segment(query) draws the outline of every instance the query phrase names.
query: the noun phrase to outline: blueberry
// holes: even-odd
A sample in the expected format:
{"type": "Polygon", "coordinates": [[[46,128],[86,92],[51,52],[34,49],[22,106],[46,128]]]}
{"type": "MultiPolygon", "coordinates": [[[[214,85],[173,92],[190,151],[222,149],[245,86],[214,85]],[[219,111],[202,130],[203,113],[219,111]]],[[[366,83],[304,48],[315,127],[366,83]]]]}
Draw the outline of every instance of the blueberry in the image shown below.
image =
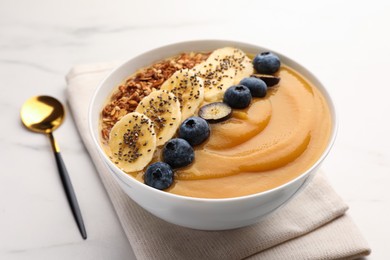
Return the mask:
{"type": "Polygon", "coordinates": [[[191,145],[185,140],[181,138],[173,138],[168,141],[164,146],[162,152],[162,157],[164,162],[168,164],[173,168],[177,168],[186,166],[190,164],[191,164],[194,159],[194,151],[191,145]]]}
{"type": "Polygon", "coordinates": [[[230,87],[225,91],[225,92],[223,101],[231,107],[234,108],[244,108],[248,107],[251,101],[252,96],[250,91],[248,87],[241,85],[235,85],[230,87]]]}
{"type": "Polygon", "coordinates": [[[261,53],[256,55],[254,59],[253,60],[253,64],[255,69],[258,73],[267,74],[272,74],[278,71],[281,65],[280,60],[278,56],[271,52],[263,52],[261,53]]]}
{"type": "Polygon", "coordinates": [[[262,80],[254,77],[248,77],[243,79],[242,79],[239,84],[248,87],[253,97],[259,97],[261,98],[266,96],[267,92],[267,87],[266,83],[262,80]]]}
{"type": "Polygon", "coordinates": [[[157,162],[152,164],[146,169],[144,176],[144,180],[145,184],[154,188],[161,190],[163,190],[171,186],[173,182],[173,178],[174,174],[172,169],[167,163],[161,162],[157,162]]]}
{"type": "Polygon", "coordinates": [[[223,102],[214,102],[203,106],[199,109],[198,114],[201,118],[205,119],[207,122],[212,123],[216,123],[224,121],[231,117],[232,113],[232,108],[225,103],[223,102]]]}
{"type": "Polygon", "coordinates": [[[278,85],[280,81],[280,77],[274,75],[260,74],[252,74],[251,77],[254,77],[262,80],[266,83],[267,87],[272,87],[278,85]]]}
{"type": "Polygon", "coordinates": [[[186,140],[189,144],[193,146],[198,145],[205,141],[210,135],[210,127],[206,120],[200,117],[193,116],[188,118],[181,124],[179,128],[178,137],[186,140]]]}

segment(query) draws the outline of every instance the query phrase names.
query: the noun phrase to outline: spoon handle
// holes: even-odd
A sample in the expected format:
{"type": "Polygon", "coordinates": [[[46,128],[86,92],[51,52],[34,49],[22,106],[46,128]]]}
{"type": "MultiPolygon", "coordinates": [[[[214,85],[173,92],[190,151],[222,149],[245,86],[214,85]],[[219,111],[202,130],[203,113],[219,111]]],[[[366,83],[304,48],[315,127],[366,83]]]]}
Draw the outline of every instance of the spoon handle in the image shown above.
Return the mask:
{"type": "Polygon", "coordinates": [[[74,217],[77,224],[80,232],[83,239],[87,239],[87,235],[83,220],[79,206],[73,187],[69,176],[57,144],[52,133],[48,134],[52,146],[60,176],[66,195],[74,217]]]}

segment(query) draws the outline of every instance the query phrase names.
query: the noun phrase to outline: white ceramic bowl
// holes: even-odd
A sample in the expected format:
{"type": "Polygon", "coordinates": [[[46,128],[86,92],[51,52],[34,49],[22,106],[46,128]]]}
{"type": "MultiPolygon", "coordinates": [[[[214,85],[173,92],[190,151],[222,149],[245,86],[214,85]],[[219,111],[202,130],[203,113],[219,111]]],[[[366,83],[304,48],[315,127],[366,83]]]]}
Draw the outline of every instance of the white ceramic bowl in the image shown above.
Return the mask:
{"type": "Polygon", "coordinates": [[[129,60],[111,72],[97,89],[90,104],[89,115],[90,132],[96,147],[110,171],[125,193],[139,205],[154,215],[171,223],[191,228],[205,230],[224,230],[242,227],[255,223],[288,202],[300,190],[308,183],[330,150],[335,138],[336,130],[336,118],[333,104],[327,91],[317,78],[306,69],[294,61],[281,54],[274,51],[280,58],[282,62],[296,70],[317,86],[327,100],[331,110],[333,123],[331,137],[328,145],[321,157],[310,169],[291,181],[274,189],[256,194],[234,198],[216,199],[193,198],[172,194],[152,188],[136,180],[119,169],[105,154],[100,143],[98,126],[101,109],[108,96],[117,85],[140,68],[151,64],[157,61],[183,52],[194,51],[211,51],[218,48],[229,46],[237,47],[248,53],[257,53],[270,50],[257,46],[239,42],[216,40],[201,40],[195,41],[183,42],[161,47],[144,53],[129,60]]]}

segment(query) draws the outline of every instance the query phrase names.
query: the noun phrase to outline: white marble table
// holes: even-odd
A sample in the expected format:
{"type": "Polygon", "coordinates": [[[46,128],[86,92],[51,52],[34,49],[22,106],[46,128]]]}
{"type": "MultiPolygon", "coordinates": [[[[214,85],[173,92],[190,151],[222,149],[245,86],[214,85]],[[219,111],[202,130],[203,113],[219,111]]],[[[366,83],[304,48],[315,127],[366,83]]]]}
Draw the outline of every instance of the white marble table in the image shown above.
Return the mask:
{"type": "Polygon", "coordinates": [[[388,28],[390,21],[390,1],[371,1],[365,4],[360,1],[233,1],[135,1],[97,1],[1,0],[0,5],[0,113],[2,121],[0,131],[0,161],[2,168],[0,175],[0,259],[130,259],[134,257],[102,184],[81,142],[70,114],[63,125],[55,133],[79,200],[89,236],[87,241],[82,241],[69,209],[58,176],[55,162],[46,137],[26,131],[22,126],[19,117],[19,110],[23,102],[31,96],[41,94],[53,95],[66,103],[64,77],[73,64],[112,60],[124,60],[138,53],[163,44],[190,39],[219,38],[251,42],[276,50],[289,56],[312,70],[329,89],[336,102],[340,124],[337,142],[323,166],[334,187],[350,206],[350,213],[372,247],[373,251],[369,259],[390,259],[389,241],[390,227],[390,159],[389,84],[386,79],[390,65],[390,43],[388,28]]]}

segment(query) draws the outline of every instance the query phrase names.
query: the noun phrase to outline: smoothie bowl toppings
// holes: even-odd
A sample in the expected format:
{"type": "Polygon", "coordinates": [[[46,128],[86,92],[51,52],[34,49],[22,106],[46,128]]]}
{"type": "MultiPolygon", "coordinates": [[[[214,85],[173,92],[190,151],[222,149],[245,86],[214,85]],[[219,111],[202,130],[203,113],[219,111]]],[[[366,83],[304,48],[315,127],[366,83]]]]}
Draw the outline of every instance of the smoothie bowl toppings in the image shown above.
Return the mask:
{"type": "Polygon", "coordinates": [[[172,193],[186,196],[208,198],[223,198],[234,197],[257,193],[274,188],[293,179],[308,169],[318,160],[328,144],[331,131],[331,119],[328,106],[320,91],[295,70],[281,63],[279,57],[271,52],[263,52],[256,55],[248,54],[234,47],[225,47],[208,52],[185,53],[159,61],[138,71],[127,79],[115,89],[102,110],[100,123],[101,133],[101,142],[107,155],[123,171],[149,186],[172,193]]]}

